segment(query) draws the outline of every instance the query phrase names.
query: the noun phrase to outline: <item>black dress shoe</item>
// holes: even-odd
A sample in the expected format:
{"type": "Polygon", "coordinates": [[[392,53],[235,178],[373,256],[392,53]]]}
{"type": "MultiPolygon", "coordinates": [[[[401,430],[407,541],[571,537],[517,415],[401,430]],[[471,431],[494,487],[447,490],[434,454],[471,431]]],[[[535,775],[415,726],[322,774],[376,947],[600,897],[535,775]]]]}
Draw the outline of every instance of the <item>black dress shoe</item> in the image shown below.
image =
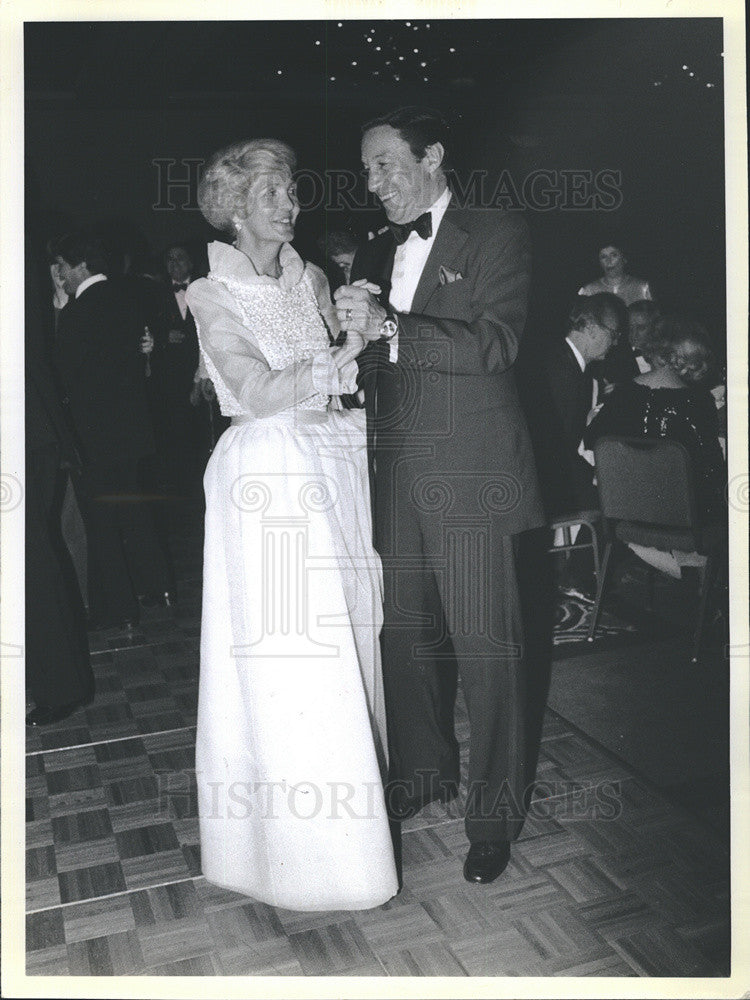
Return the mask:
{"type": "Polygon", "coordinates": [[[79,708],[91,703],[92,697],[83,700],[70,703],[60,706],[53,707],[45,706],[37,706],[27,715],[25,721],[27,726],[34,727],[49,725],[63,720],[71,715],[79,708]]]}
{"type": "Polygon", "coordinates": [[[507,867],[510,857],[510,841],[481,841],[471,844],[463,869],[465,879],[470,882],[480,884],[492,883],[507,867]]]}

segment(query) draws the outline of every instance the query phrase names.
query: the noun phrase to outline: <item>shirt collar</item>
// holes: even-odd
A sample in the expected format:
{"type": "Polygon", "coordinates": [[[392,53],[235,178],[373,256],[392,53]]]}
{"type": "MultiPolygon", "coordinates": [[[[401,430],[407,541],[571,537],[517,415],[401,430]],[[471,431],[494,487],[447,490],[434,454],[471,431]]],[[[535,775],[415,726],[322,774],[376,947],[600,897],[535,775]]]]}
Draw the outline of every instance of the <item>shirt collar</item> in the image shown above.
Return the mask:
{"type": "Polygon", "coordinates": [[[446,186],[446,187],[430,208],[432,216],[433,228],[433,235],[435,234],[444,214],[448,207],[451,197],[451,190],[446,186]]]}
{"type": "Polygon", "coordinates": [[[228,278],[247,284],[266,284],[277,285],[286,290],[296,285],[301,280],[304,270],[304,262],[295,249],[288,243],[282,244],[279,256],[281,276],[277,279],[267,275],[258,275],[248,257],[234,246],[220,241],[214,241],[208,245],[208,257],[211,274],[216,278],[228,278]]]}
{"type": "Polygon", "coordinates": [[[93,275],[81,282],[78,286],[75,292],[75,298],[78,299],[82,293],[84,291],[93,284],[103,281],[107,281],[107,277],[102,273],[97,274],[93,275]]]}
{"type": "Polygon", "coordinates": [[[586,370],[586,363],[583,357],[580,352],[570,338],[566,336],[565,340],[573,352],[576,359],[582,372],[586,370]]]}

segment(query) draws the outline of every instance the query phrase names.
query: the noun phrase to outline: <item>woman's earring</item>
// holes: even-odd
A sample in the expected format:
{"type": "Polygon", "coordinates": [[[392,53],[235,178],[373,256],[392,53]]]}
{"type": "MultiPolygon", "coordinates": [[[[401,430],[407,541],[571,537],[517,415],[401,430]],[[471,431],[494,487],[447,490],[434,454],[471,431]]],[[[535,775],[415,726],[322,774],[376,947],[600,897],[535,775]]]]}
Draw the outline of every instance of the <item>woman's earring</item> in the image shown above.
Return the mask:
{"type": "Polygon", "coordinates": [[[239,234],[241,230],[242,226],[242,225],[239,219],[234,219],[233,222],[236,233],[239,234]]]}

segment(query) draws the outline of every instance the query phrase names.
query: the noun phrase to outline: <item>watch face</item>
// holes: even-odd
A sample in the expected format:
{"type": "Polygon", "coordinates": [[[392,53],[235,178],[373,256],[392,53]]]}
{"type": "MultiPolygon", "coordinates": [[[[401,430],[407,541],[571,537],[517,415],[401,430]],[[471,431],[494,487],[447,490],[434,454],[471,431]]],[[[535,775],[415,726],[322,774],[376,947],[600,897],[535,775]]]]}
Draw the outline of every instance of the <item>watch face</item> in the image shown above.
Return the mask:
{"type": "Polygon", "coordinates": [[[381,336],[390,339],[395,336],[398,330],[398,325],[395,320],[388,318],[383,321],[380,328],[381,336]]]}

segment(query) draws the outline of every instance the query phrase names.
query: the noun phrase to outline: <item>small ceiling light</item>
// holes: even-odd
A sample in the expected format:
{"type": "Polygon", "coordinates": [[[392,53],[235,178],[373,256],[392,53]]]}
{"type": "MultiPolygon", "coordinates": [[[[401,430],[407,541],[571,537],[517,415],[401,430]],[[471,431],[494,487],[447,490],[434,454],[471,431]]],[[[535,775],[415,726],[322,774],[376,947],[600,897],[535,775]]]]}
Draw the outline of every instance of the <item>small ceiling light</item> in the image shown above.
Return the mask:
{"type": "Polygon", "coordinates": [[[457,50],[453,47],[449,48],[449,50],[450,53],[455,53],[456,51],[457,50]]]}
{"type": "Polygon", "coordinates": [[[380,47],[379,45],[375,47],[375,51],[381,52],[381,45],[380,47]]]}
{"type": "Polygon", "coordinates": [[[357,65],[357,61],[352,61],[351,64],[351,66],[356,67],[357,65]]]}
{"type": "Polygon", "coordinates": [[[420,63],[420,67],[425,68],[427,65],[427,63],[423,61],[421,62],[420,63]]]}
{"type": "Polygon", "coordinates": [[[277,75],[282,75],[282,70],[280,69],[277,70],[277,75]]]}

